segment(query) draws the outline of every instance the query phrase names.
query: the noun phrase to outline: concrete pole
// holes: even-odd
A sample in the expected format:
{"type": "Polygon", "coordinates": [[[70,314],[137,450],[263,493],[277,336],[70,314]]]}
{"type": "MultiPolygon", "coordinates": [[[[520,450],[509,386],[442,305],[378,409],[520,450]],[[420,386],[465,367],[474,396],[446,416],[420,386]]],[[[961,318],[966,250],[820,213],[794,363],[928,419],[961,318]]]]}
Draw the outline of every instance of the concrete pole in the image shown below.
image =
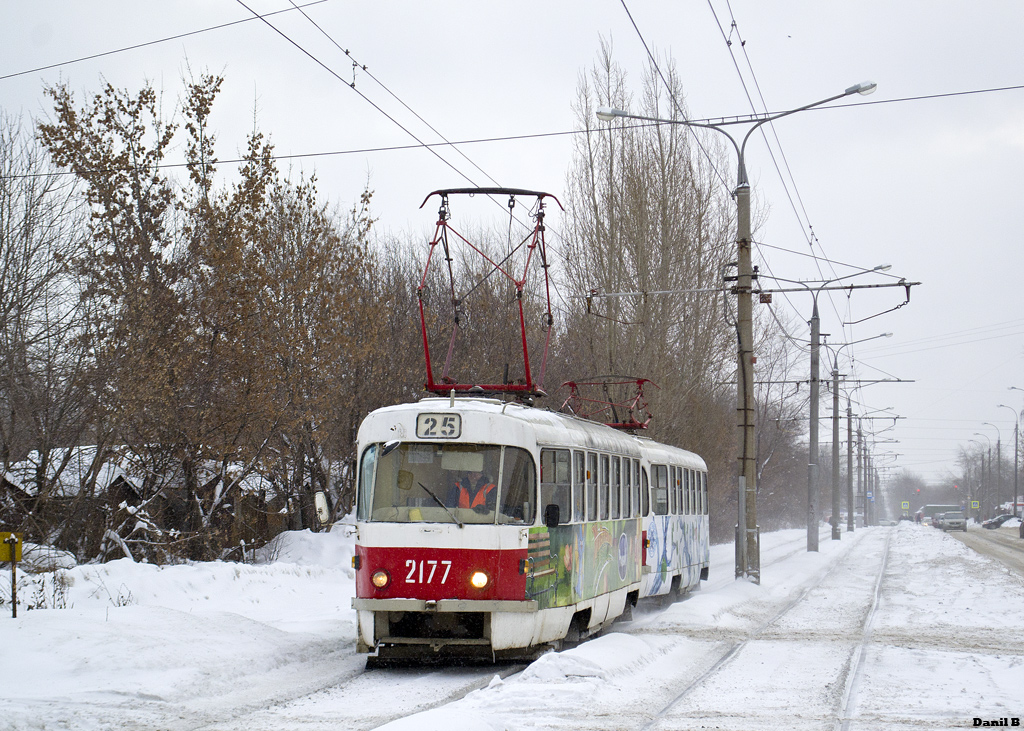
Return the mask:
{"type": "Polygon", "coordinates": [[[865,527],[866,525],[866,497],[864,475],[864,450],[862,428],[858,424],[857,435],[858,448],[857,465],[857,479],[858,495],[864,502],[865,506],[862,510],[862,514],[865,520],[865,527]]]}
{"type": "Polygon", "coordinates": [[[1015,420],[1014,431],[1014,483],[1013,514],[1018,515],[1017,505],[1018,497],[1019,457],[1019,425],[1015,420]]]}
{"type": "Polygon", "coordinates": [[[989,507],[989,518],[994,517],[997,513],[994,507],[994,502],[992,498],[992,464],[991,445],[988,448],[988,466],[987,487],[986,491],[987,497],[987,503],[989,507]]]}
{"type": "Polygon", "coordinates": [[[997,469],[996,492],[996,503],[1001,506],[1002,502],[1002,480],[1001,467],[1002,463],[1001,458],[1001,438],[997,436],[997,469]]]}
{"type": "Polygon", "coordinates": [[[839,373],[836,366],[832,374],[833,378],[832,421],[832,511],[832,532],[831,536],[832,540],[840,540],[840,513],[841,509],[840,490],[839,447],[839,430],[840,426],[839,409],[839,373]]]}
{"type": "Polygon", "coordinates": [[[855,504],[853,488],[853,470],[854,466],[853,455],[852,405],[848,395],[847,422],[847,442],[848,446],[847,453],[847,530],[852,533],[855,529],[855,521],[854,516],[855,508],[855,504]]]}
{"type": "Polygon", "coordinates": [[[819,386],[820,323],[817,303],[815,298],[810,324],[811,330],[810,366],[810,414],[809,437],[807,518],[807,551],[819,551],[818,524],[818,493],[817,474],[818,468],[819,386]]]}
{"type": "Polygon", "coordinates": [[[753,355],[752,294],[753,270],[752,266],[750,216],[750,192],[741,151],[739,160],[738,183],[735,193],[737,202],[737,275],[738,385],[737,406],[740,418],[739,446],[740,450],[740,501],[743,506],[741,514],[740,549],[745,565],[736,567],[738,576],[741,570],[754,583],[760,584],[760,558],[757,522],[756,490],[757,486],[756,461],[753,355]]]}

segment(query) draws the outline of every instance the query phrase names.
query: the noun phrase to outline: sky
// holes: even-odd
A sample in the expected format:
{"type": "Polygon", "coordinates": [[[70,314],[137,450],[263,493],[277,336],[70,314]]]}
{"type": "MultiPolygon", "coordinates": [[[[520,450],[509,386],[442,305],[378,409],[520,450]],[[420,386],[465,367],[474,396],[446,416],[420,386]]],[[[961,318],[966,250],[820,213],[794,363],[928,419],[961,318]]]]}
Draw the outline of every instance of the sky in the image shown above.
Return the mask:
{"type": "MultiPolygon", "coordinates": [[[[833,542],[823,533],[820,552],[806,552],[804,530],[775,531],[762,535],[762,584],[734,580],[732,544],[712,546],[710,576],[700,590],[677,603],[640,602],[629,621],[616,623],[605,634],[564,651],[547,653],[525,668],[482,666],[364,671],[366,655],[356,654],[352,539],[339,524],[330,533],[286,532],[257,553],[257,561],[243,564],[222,561],[161,566],[119,560],[32,574],[19,570],[19,617],[11,619],[8,604],[0,605],[0,639],[10,671],[0,686],[0,717],[11,731],[74,729],[218,729],[222,731],[332,731],[379,728],[391,731],[516,731],[520,729],[722,728],[789,731],[847,726],[898,730],[971,727],[974,719],[1020,718],[1024,672],[1018,644],[1006,642],[1024,630],[1024,613],[1006,610],[1024,602],[1024,584],[1002,562],[968,548],[952,535],[906,521],[897,527],[860,529],[833,542]]],[[[0,566],[0,598],[8,598],[9,570],[0,566]]],[[[1017,527],[999,529],[1015,541],[1017,527]]]]}
{"type": "MultiPolygon", "coordinates": [[[[1024,162],[1024,87],[1024,66],[1018,50],[1024,5],[1011,1],[809,3],[707,0],[669,3],[600,0],[552,3],[406,2],[356,3],[332,0],[309,4],[305,16],[279,0],[171,0],[155,3],[103,0],[87,3],[0,0],[0,109],[28,120],[49,113],[43,85],[66,81],[81,99],[99,90],[102,80],[136,91],[147,79],[164,92],[165,109],[172,113],[185,74],[222,73],[226,80],[213,119],[221,160],[236,158],[254,124],[270,136],[286,170],[318,174],[321,192],[347,210],[368,184],[381,231],[431,233],[435,210],[418,206],[432,189],[498,184],[562,194],[572,154],[573,104],[580,76],[595,62],[602,39],[609,40],[636,93],[650,51],[676,63],[691,119],[793,109],[825,98],[867,79],[879,84],[873,96],[852,96],[839,108],[803,112],[776,122],[767,139],[752,137],[745,156],[756,204],[764,214],[754,238],[761,271],[785,279],[815,282],[890,264],[886,273],[859,274],[852,284],[915,282],[908,305],[883,315],[906,299],[902,287],[820,294],[821,329],[840,350],[840,372],[847,376],[855,414],[897,414],[901,420],[864,420],[884,475],[904,468],[939,486],[953,482],[959,448],[1001,445],[1011,461],[1014,422],[1024,403],[1024,366],[1024,322],[1013,285],[1003,278],[1019,257],[1022,214],[1016,175],[1024,162]],[[281,33],[257,19],[196,33],[252,17],[256,13],[290,10],[267,18],[281,33]],[[444,140],[475,142],[452,148],[422,148],[444,140]]],[[[772,306],[797,340],[809,338],[810,294],[777,295],[772,306]]],[[[823,391],[821,440],[830,440],[830,400],[823,391]]],[[[548,220],[557,242],[558,216],[548,220]]]]}

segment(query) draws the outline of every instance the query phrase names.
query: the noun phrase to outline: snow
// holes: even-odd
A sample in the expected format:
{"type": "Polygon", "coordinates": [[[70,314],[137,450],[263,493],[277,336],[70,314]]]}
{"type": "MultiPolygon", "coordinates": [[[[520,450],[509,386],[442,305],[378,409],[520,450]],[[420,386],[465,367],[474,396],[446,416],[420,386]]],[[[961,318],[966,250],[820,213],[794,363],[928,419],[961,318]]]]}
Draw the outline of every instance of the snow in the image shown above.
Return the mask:
{"type": "MultiPolygon", "coordinates": [[[[18,619],[0,616],[0,645],[8,672],[0,686],[0,727],[7,729],[187,729],[258,730],[378,728],[394,731],[493,731],[498,729],[653,728],[787,729],[838,728],[849,718],[856,729],[966,728],[977,718],[993,720],[1024,715],[1024,659],[1018,642],[1024,631],[1024,581],[1000,563],[931,528],[903,522],[898,527],[862,529],[831,542],[824,533],[819,552],[806,553],[804,530],[762,535],[762,584],[732,580],[732,545],[712,547],[712,579],[683,603],[639,606],[632,620],[570,650],[548,653],[520,672],[500,667],[364,671],[364,657],[354,652],[352,537],[340,526],[330,533],[291,532],[258,553],[255,565],[219,562],[160,567],[123,560],[25,576],[18,619]]],[[[0,591],[9,584],[9,573],[0,572],[0,591]]]]}

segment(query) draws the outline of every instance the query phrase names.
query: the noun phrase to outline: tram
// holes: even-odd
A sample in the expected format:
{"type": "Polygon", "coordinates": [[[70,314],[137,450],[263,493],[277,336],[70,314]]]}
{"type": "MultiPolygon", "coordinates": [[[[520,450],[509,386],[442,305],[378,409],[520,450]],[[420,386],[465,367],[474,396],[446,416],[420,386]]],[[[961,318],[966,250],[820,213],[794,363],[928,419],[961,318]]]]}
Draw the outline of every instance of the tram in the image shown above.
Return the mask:
{"type": "Polygon", "coordinates": [[[506,188],[434,190],[441,204],[418,292],[429,396],[417,402],[386,407],[370,413],[359,426],[354,567],[356,573],[357,649],[381,660],[470,658],[519,659],[594,635],[646,597],[685,594],[707,577],[709,561],[707,468],[700,456],[638,436],[651,418],[643,396],[644,378],[633,381],[638,393],[629,403],[597,402],[597,409],[610,411],[613,421],[601,424],[579,408],[588,401],[571,381],[572,395],[557,412],[532,405],[546,394],[542,386],[553,321],[543,219],[548,193],[506,188]],[[505,366],[501,381],[457,381],[461,321],[480,286],[492,275],[516,290],[510,301],[522,349],[521,362],[505,366]],[[451,227],[450,196],[507,196],[510,225],[517,198],[532,198],[533,229],[496,258],[451,227]],[[432,324],[444,319],[430,307],[449,306],[451,329],[442,370],[435,375],[431,349],[432,324]],[[462,282],[456,274],[452,249],[457,244],[481,257],[486,270],[481,281],[462,282]],[[539,374],[531,368],[529,323],[540,321],[543,346],[539,374]],[[444,296],[429,296],[431,263],[438,263],[448,276],[444,296]],[[527,283],[533,281],[542,311],[525,307],[527,283]]]}
{"type": "Polygon", "coordinates": [[[686,593],[707,578],[709,562],[707,477],[705,463],[698,455],[578,417],[495,398],[456,397],[452,395],[378,409],[365,418],[359,430],[355,553],[358,650],[382,659],[487,658],[492,660],[525,658],[599,632],[646,597],[686,593]],[[468,500],[465,487],[475,481],[485,487],[477,501],[468,500]]]}

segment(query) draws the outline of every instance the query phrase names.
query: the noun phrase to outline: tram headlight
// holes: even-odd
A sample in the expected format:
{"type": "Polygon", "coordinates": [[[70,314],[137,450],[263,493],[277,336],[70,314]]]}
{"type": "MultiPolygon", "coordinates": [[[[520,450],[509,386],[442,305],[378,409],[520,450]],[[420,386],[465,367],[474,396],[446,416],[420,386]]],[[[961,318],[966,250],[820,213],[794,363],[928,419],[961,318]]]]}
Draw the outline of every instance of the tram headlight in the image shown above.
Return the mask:
{"type": "Polygon", "coordinates": [[[470,577],[470,582],[473,587],[477,589],[484,589],[489,583],[489,575],[483,571],[474,571],[470,577]]]}
{"type": "Polygon", "coordinates": [[[372,574],[371,581],[377,589],[384,589],[390,584],[391,578],[389,574],[386,570],[380,569],[372,574]]]}

